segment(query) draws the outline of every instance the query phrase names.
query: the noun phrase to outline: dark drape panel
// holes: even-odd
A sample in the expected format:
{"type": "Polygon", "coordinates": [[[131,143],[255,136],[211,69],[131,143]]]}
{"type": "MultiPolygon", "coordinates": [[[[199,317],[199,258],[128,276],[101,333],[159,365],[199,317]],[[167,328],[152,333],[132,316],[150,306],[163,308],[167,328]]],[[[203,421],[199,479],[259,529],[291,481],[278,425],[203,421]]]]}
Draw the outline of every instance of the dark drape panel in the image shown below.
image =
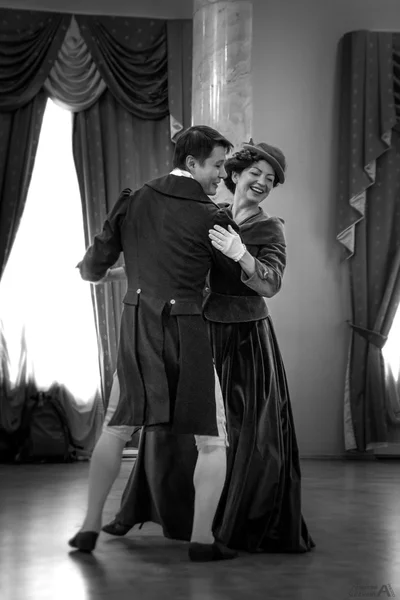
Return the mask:
{"type": "Polygon", "coordinates": [[[400,140],[396,125],[396,110],[393,86],[395,35],[361,31],[347,34],[342,41],[342,76],[340,126],[339,216],[338,239],[342,244],[349,261],[352,307],[352,336],[346,380],[345,407],[345,435],[346,449],[363,451],[387,442],[388,413],[386,408],[387,394],[384,363],[381,350],[391,326],[398,302],[396,292],[396,256],[400,241],[400,140]]]}
{"type": "Polygon", "coordinates": [[[75,16],[82,36],[108,88],[122,106],[137,117],[144,119],[160,119],[168,115],[168,76],[167,53],[167,34],[165,21],[159,20],[113,17],[75,16]]]}
{"type": "Polygon", "coordinates": [[[46,100],[45,95],[40,91],[56,57],[69,23],[69,16],[29,11],[19,11],[0,9],[0,279],[3,272],[11,250],[23,211],[31,177],[46,100]]]}
{"type": "Polygon", "coordinates": [[[59,51],[72,16],[49,13],[0,9],[0,111],[13,111],[26,104],[33,99],[42,87],[50,71],[59,51]]]}
{"type": "MultiPolygon", "coordinates": [[[[89,109],[74,115],[73,149],[81,192],[85,226],[86,245],[90,245],[95,234],[100,232],[105,218],[115,202],[121,190],[127,187],[135,189],[148,180],[168,172],[171,167],[173,147],[170,137],[169,117],[154,121],[140,119],[129,112],[118,102],[110,91],[106,91],[95,105],[89,109]]],[[[118,283],[92,287],[98,333],[103,389],[103,398],[107,402],[113,374],[115,368],[119,325],[125,286],[118,283]]]]}
{"type": "Polygon", "coordinates": [[[395,109],[397,125],[396,126],[398,129],[400,121],[400,34],[396,32],[393,36],[393,89],[395,109]]]}
{"type": "Polygon", "coordinates": [[[365,218],[356,226],[355,245],[355,253],[350,262],[350,270],[353,305],[353,336],[350,381],[351,403],[351,411],[355,438],[358,450],[363,450],[387,442],[388,420],[385,368],[381,351],[391,327],[399,300],[397,280],[399,273],[396,257],[400,241],[400,134],[394,130],[392,137],[392,147],[377,160],[376,184],[368,190],[365,218]]]}
{"type": "Polygon", "coordinates": [[[355,225],[364,218],[365,214],[367,188],[375,183],[376,161],[390,146],[391,133],[396,123],[393,88],[393,36],[389,33],[377,33],[361,31],[347,34],[342,40],[341,51],[342,79],[341,83],[339,177],[338,220],[338,239],[346,252],[346,257],[350,257],[354,252],[355,244],[355,225]]]}
{"type": "Polygon", "coordinates": [[[183,129],[185,129],[191,125],[191,104],[192,82],[192,59],[193,53],[192,44],[193,32],[193,25],[192,20],[169,20],[167,24],[168,69],[168,91],[171,134],[172,140],[183,129]]]}
{"type": "Polygon", "coordinates": [[[36,95],[34,99],[24,106],[13,112],[0,112],[0,280],[3,273],[13,245],[24,208],[31,178],[47,98],[43,91],[36,95]]]}

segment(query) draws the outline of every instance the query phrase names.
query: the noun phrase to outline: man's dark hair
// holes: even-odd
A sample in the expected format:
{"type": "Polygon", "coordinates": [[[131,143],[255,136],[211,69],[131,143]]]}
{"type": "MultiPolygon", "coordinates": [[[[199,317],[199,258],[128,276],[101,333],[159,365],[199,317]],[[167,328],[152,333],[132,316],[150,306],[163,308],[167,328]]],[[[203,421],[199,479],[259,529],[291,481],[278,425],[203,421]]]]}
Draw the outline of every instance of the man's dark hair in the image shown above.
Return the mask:
{"type": "Polygon", "coordinates": [[[216,146],[222,146],[228,151],[233,148],[233,144],[229,141],[217,131],[207,126],[194,126],[185,130],[177,137],[176,142],[173,160],[173,167],[176,168],[186,169],[185,159],[191,154],[202,165],[211,154],[213,150],[216,146]]]}

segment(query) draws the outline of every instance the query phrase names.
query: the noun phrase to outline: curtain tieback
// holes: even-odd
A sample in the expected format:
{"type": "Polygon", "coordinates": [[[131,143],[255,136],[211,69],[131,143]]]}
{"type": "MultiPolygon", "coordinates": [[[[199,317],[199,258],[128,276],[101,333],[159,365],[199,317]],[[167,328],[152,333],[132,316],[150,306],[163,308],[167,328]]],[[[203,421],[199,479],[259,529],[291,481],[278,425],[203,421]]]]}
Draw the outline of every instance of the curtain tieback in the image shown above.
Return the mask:
{"type": "Polygon", "coordinates": [[[349,324],[355,332],[356,332],[362,337],[377,347],[381,350],[384,346],[386,342],[388,337],[376,331],[367,329],[363,327],[357,326],[352,323],[348,321],[349,324]]]}

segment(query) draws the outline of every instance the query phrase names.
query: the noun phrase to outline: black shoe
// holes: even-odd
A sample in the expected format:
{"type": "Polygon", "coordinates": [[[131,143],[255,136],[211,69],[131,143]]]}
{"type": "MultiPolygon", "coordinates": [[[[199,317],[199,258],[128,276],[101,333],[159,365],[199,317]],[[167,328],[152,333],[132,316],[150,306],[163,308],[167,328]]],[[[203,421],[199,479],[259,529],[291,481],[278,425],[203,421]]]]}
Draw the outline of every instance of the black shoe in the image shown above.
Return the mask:
{"type": "Polygon", "coordinates": [[[80,531],[68,542],[70,546],[77,549],[82,552],[89,553],[93,551],[96,545],[97,540],[99,533],[91,531],[80,531]]]}
{"type": "Polygon", "coordinates": [[[237,552],[228,548],[219,542],[216,541],[212,544],[204,544],[195,542],[191,542],[189,546],[188,553],[190,560],[194,562],[205,562],[225,560],[230,560],[235,558],[239,555],[237,552]]]}
{"type": "Polygon", "coordinates": [[[123,536],[128,532],[129,532],[132,527],[121,523],[118,520],[114,519],[114,520],[102,527],[102,531],[115,536],[123,536]]]}

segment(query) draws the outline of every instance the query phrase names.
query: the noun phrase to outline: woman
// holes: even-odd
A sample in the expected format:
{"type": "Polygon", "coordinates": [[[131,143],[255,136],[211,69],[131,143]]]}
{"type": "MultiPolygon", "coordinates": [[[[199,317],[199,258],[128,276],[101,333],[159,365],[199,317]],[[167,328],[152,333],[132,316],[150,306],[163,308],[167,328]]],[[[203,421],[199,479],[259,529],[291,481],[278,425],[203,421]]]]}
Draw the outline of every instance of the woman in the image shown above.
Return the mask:
{"type": "MultiPolygon", "coordinates": [[[[215,365],[221,384],[225,405],[229,443],[227,476],[224,490],[214,522],[214,536],[230,547],[251,552],[306,552],[314,546],[301,514],[301,478],[298,450],[285,371],[268,308],[264,300],[275,295],[280,289],[286,262],[286,249],[282,221],[265,214],[259,205],[274,188],[285,181],[285,158],[280,150],[264,143],[256,144],[252,140],[224,164],[227,175],[225,184],[234,195],[232,205],[225,206],[240,228],[240,235],[217,226],[209,233],[211,243],[220,251],[228,255],[236,254],[236,274],[212,268],[203,314],[208,321],[215,365]]],[[[195,458],[190,440],[177,439],[172,435],[146,431],[141,437],[138,459],[124,493],[121,508],[115,520],[102,529],[110,534],[123,535],[135,524],[150,520],[160,523],[167,538],[189,539],[193,496],[191,480],[195,458]],[[154,457],[162,450],[164,457],[162,466],[154,470],[154,457]],[[182,456],[182,444],[186,444],[185,463],[176,464],[176,456],[182,456]]]]}

